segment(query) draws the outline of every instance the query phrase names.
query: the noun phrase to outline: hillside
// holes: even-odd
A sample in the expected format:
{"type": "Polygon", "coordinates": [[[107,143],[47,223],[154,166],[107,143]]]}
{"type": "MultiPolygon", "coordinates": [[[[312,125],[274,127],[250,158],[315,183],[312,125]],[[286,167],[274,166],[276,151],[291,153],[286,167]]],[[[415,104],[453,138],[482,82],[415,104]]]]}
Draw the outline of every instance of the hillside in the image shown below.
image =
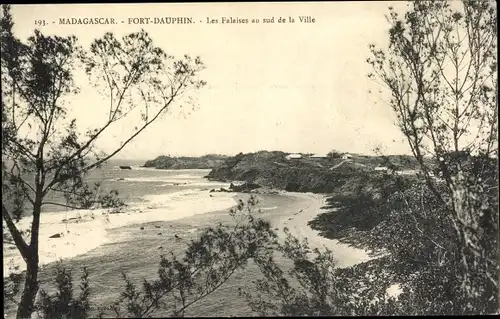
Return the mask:
{"type": "MultiPolygon", "coordinates": [[[[384,174],[373,170],[376,166],[386,165],[386,158],[375,156],[365,156],[353,155],[351,159],[333,158],[313,158],[307,157],[299,159],[286,159],[287,153],[276,151],[272,152],[262,151],[256,153],[240,154],[228,159],[220,166],[214,169],[206,176],[208,179],[227,182],[232,181],[244,181],[254,183],[266,187],[290,191],[303,192],[328,193],[334,191],[348,183],[361,184],[364,179],[384,174]]],[[[401,169],[414,169],[413,163],[405,165],[403,161],[395,163],[391,161],[401,169]]]]}
{"type": "Polygon", "coordinates": [[[155,159],[146,161],[143,167],[153,167],[157,169],[212,169],[218,167],[224,163],[229,157],[224,155],[215,155],[212,154],[199,157],[181,157],[159,156],[155,159]]]}

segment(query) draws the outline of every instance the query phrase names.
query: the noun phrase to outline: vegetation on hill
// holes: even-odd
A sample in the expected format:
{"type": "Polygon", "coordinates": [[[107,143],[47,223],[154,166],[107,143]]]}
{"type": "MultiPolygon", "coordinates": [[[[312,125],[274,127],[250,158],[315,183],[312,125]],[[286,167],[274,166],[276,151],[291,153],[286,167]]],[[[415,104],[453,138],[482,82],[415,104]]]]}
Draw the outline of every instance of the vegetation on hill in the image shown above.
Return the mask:
{"type": "MultiPolygon", "coordinates": [[[[482,176],[487,180],[484,195],[486,199],[477,226],[481,231],[480,238],[482,255],[488,262],[482,269],[474,271],[464,268],[463,243],[456,238],[449,208],[441,204],[432,194],[423,177],[388,175],[380,175],[360,181],[350,180],[327,201],[330,212],[318,215],[309,225],[325,236],[356,247],[369,250],[381,257],[346,268],[335,268],[335,253],[315,251],[311,257],[307,242],[301,242],[291,236],[279,250],[293,263],[292,271],[286,272],[270,258],[262,268],[263,278],[258,280],[259,294],[242,293],[248,300],[253,309],[264,316],[281,315],[305,316],[310,315],[400,315],[491,314],[498,311],[498,291],[494,284],[497,279],[498,268],[495,262],[498,258],[498,221],[497,164],[494,159],[486,162],[482,176]],[[465,290],[461,272],[474,276],[475,286],[485,298],[479,298],[465,290]],[[398,284],[401,292],[397,297],[389,297],[386,290],[394,284],[398,284]],[[299,286],[291,285],[298,280],[299,286]]],[[[447,191],[445,183],[440,183],[436,186],[444,195],[447,191]]]]}
{"type": "MultiPolygon", "coordinates": [[[[117,193],[103,193],[99,183],[90,184],[86,179],[91,170],[100,167],[117,154],[154,122],[166,114],[179,102],[192,103],[189,99],[192,93],[206,84],[197,75],[205,68],[200,58],[186,55],[179,59],[172,56],[156,45],[148,33],[143,29],[118,37],[109,32],[92,40],[89,48],[84,48],[75,35],[64,36],[46,35],[37,29],[27,37],[18,38],[14,32],[14,24],[9,5],[3,5],[0,21],[2,138],[2,212],[4,237],[11,238],[26,265],[26,274],[21,295],[16,297],[17,318],[31,318],[35,309],[35,303],[39,290],[39,247],[44,245],[44,239],[40,237],[40,225],[42,221],[42,209],[44,205],[54,205],[68,209],[86,209],[97,206],[105,207],[117,193]],[[90,85],[109,103],[100,114],[92,115],[95,121],[88,128],[79,126],[82,119],[67,111],[76,107],[71,102],[78,98],[81,88],[90,85]],[[120,138],[107,154],[97,148],[112,126],[123,125],[120,138]],[[30,218],[30,227],[26,232],[17,224],[22,217],[30,218]],[[52,194],[62,194],[63,200],[51,201],[52,194]],[[84,73],[89,80],[74,75],[84,73]]],[[[77,318],[72,314],[66,317],[77,318]]]]}
{"type": "Polygon", "coordinates": [[[146,161],[143,167],[153,167],[157,169],[210,169],[215,168],[221,165],[229,157],[224,155],[210,154],[199,157],[181,157],[159,156],[155,159],[146,161]]]}
{"type": "Polygon", "coordinates": [[[387,158],[380,156],[365,156],[355,155],[350,159],[345,160],[340,157],[332,157],[318,158],[306,157],[299,159],[286,159],[287,153],[276,151],[272,152],[266,151],[261,151],[256,153],[240,154],[228,159],[219,167],[212,170],[206,177],[212,180],[225,181],[225,182],[234,180],[251,182],[266,187],[299,192],[332,193],[347,182],[354,183],[356,179],[360,184],[363,179],[383,174],[372,170],[377,166],[390,164],[397,168],[404,169],[413,169],[415,163],[404,156],[395,156],[387,158]]]}

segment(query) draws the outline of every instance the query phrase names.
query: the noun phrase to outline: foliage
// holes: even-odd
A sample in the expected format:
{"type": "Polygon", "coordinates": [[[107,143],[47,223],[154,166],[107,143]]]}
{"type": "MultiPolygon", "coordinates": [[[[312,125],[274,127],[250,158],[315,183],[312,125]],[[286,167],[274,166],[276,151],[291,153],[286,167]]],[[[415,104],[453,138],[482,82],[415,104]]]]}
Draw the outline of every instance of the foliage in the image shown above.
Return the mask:
{"type": "MultiPolygon", "coordinates": [[[[463,295],[463,281],[460,276],[462,247],[455,237],[449,211],[437,201],[423,179],[393,176],[394,179],[406,179],[398,184],[402,187],[378,201],[365,201],[362,209],[353,209],[358,199],[367,196],[354,193],[343,198],[339,195],[335,196],[333,205],[341,209],[340,216],[336,212],[320,214],[316,221],[311,223],[314,228],[322,229],[330,225],[341,224],[325,234],[331,238],[336,238],[342,243],[369,250],[373,253],[374,259],[346,268],[338,268],[335,262],[335,255],[327,249],[323,251],[310,249],[306,241],[300,241],[288,232],[286,241],[278,245],[277,251],[288,259],[292,269],[276,262],[272,254],[257,260],[263,276],[256,282],[258,293],[249,293],[244,289],[239,292],[245,296],[252,310],[264,316],[315,316],[426,315],[489,314],[496,312],[498,303],[495,298],[485,299],[463,295]],[[394,284],[398,284],[401,290],[397,298],[387,295],[387,289],[394,284]],[[346,209],[354,216],[342,215],[342,209],[346,209]]],[[[488,218],[483,218],[483,231],[490,240],[495,238],[496,225],[489,223],[488,218]]],[[[495,287],[483,278],[481,294],[492,296],[496,294],[495,287]]],[[[498,253],[492,248],[491,257],[498,253]]],[[[490,194],[493,201],[497,194],[490,194]]]]}
{"type": "MultiPolygon", "coordinates": [[[[462,243],[458,241],[454,232],[452,215],[446,206],[441,205],[423,180],[414,183],[408,189],[400,191],[389,198],[384,211],[389,217],[367,236],[366,241],[373,243],[384,243],[384,248],[392,255],[394,271],[398,274],[398,281],[406,292],[400,296],[401,312],[410,315],[449,314],[490,314],[497,310],[497,302],[496,298],[484,299],[478,296],[471,296],[463,293],[462,264],[462,243]]],[[[480,272],[471,271],[469,275],[474,276],[483,296],[496,296],[496,289],[486,278],[480,279],[484,274],[480,272]]],[[[483,247],[496,243],[497,230],[496,225],[491,223],[490,217],[483,217],[481,226],[484,239],[491,242],[483,247]]],[[[488,251],[490,258],[495,258],[496,252],[493,247],[489,246],[492,250],[488,251]]],[[[445,191],[445,184],[439,184],[440,191],[445,191]]],[[[490,194],[491,200],[495,200],[496,194],[490,194]]],[[[494,266],[488,270],[494,271],[494,266]]]]}
{"type": "MultiPolygon", "coordinates": [[[[367,60],[374,72],[368,76],[384,84],[390,96],[388,103],[397,116],[397,124],[405,136],[425,178],[426,197],[421,196],[423,205],[408,203],[406,208],[417,221],[417,227],[434,242],[441,242],[437,228],[424,229],[424,221],[418,219],[423,215],[440,217],[445,225],[445,231],[453,236],[447,238],[445,248],[436,251],[447,252],[449,260],[443,262],[449,269],[448,276],[458,277],[457,296],[450,311],[466,314],[475,313],[491,313],[498,301],[498,197],[494,190],[498,188],[497,172],[498,144],[497,134],[498,128],[497,48],[496,11],[491,1],[463,1],[459,4],[446,1],[416,1],[409,4],[409,9],[402,18],[391,8],[388,20],[391,24],[388,50],[384,51],[371,44],[372,57],[367,60]],[[434,165],[428,165],[423,158],[429,155],[435,160],[434,165]],[[432,176],[435,171],[438,178],[432,176]]],[[[423,310],[435,300],[433,294],[417,296],[414,304],[419,304],[423,310]]],[[[426,287],[432,287],[432,279],[436,274],[435,270],[423,282],[426,287]]]]}
{"type": "MultiPolygon", "coordinates": [[[[184,316],[186,309],[190,306],[213,292],[221,286],[239,269],[243,268],[250,259],[257,258],[270,249],[276,235],[271,229],[270,223],[261,219],[254,218],[252,212],[256,201],[254,197],[250,197],[247,204],[240,200],[238,206],[229,212],[235,221],[234,225],[220,225],[214,228],[210,227],[204,230],[200,236],[189,244],[183,257],[179,258],[172,254],[168,257],[162,255],[158,272],[158,279],[143,282],[142,290],[138,289],[135,284],[124,275],[126,286],[117,305],[122,305],[128,315],[138,318],[149,316],[160,307],[162,316],[184,316]]],[[[123,316],[122,311],[116,306],[116,316],[123,316]]]]}
{"type": "Polygon", "coordinates": [[[24,289],[18,309],[18,318],[30,317],[38,287],[38,254],[40,221],[43,206],[49,204],[71,208],[86,208],[123,206],[121,201],[116,199],[117,192],[102,194],[99,185],[89,185],[85,178],[89,171],[96,168],[115,155],[176,103],[190,98],[185,92],[202,87],[206,83],[198,78],[198,74],[204,67],[199,57],[193,58],[187,55],[177,60],[155,45],[145,30],[129,34],[119,39],[107,32],[102,38],[95,39],[88,50],[81,47],[76,37],[47,36],[38,30],[24,42],[16,38],[12,31],[13,22],[9,5],[2,5],[3,14],[1,19],[2,131],[2,216],[11,236],[27,266],[24,289]],[[96,126],[87,130],[84,135],[77,125],[77,119],[72,117],[72,100],[80,97],[80,80],[75,74],[77,69],[83,69],[89,78],[91,84],[110,101],[106,118],[95,120],[96,126]],[[96,143],[116,124],[125,120],[136,124],[129,133],[123,132],[123,139],[108,155],[96,150],[96,143]],[[15,223],[24,216],[33,220],[26,239],[15,223]],[[55,193],[62,195],[65,201],[52,202],[48,198],[55,193]]]}
{"type": "Polygon", "coordinates": [[[89,278],[88,280],[89,275],[85,267],[82,271],[79,295],[75,297],[71,271],[58,264],[56,269],[55,276],[56,288],[57,292],[51,296],[44,290],[40,290],[40,299],[38,300],[35,308],[38,316],[41,319],[49,318],[54,319],[76,318],[81,319],[89,318],[89,313],[91,309],[89,298],[90,297],[89,278]]]}
{"type": "MultiPolygon", "coordinates": [[[[371,175],[364,175],[357,178],[351,178],[344,182],[344,185],[335,191],[327,200],[327,204],[324,208],[330,211],[318,215],[307,224],[314,229],[319,230],[321,235],[329,238],[342,240],[344,242],[359,248],[366,248],[378,250],[381,247],[375,247],[367,243],[366,239],[370,232],[382,222],[388,219],[388,207],[394,202],[389,202],[389,199],[393,200],[394,194],[408,189],[415,177],[407,176],[396,176],[384,173],[373,172],[371,175]]],[[[383,246],[383,242],[380,242],[379,246],[383,246]]]]}
{"type": "Polygon", "coordinates": [[[342,153],[335,150],[332,150],[326,155],[330,158],[340,158],[342,155],[342,153]]]}
{"type": "MultiPolygon", "coordinates": [[[[340,209],[340,214],[332,213],[328,223],[344,222],[334,226],[334,234],[342,241],[386,253],[384,257],[343,270],[335,269],[330,252],[315,252],[315,257],[308,259],[306,247],[290,237],[280,249],[294,264],[288,275],[270,258],[261,263],[264,278],[258,282],[259,294],[253,296],[244,292],[254,310],[264,315],[437,315],[492,314],[498,310],[498,250],[497,107],[498,91],[496,73],[496,12],[489,1],[464,1],[461,8],[444,1],[415,1],[408,4],[409,10],[401,20],[392,7],[388,19],[391,24],[388,52],[370,46],[374,57],[368,60],[375,72],[369,76],[381,81],[390,94],[389,104],[396,113],[399,127],[407,139],[422,174],[406,181],[374,201],[377,191],[376,180],[355,180],[353,192],[341,194],[332,200],[340,209]],[[385,292],[390,283],[399,283],[403,291],[396,300],[385,297],[385,292]],[[338,233],[344,224],[346,232],[338,233]]],[[[390,181],[386,180],[385,190],[391,190],[390,181]]]]}
{"type": "Polygon", "coordinates": [[[274,257],[271,253],[257,260],[264,278],[256,281],[258,293],[252,294],[240,288],[240,294],[246,298],[253,310],[263,316],[326,316],[339,315],[343,316],[364,315],[388,314],[395,301],[386,297],[385,290],[390,283],[380,271],[372,271],[367,263],[347,269],[337,268],[334,260],[334,256],[330,250],[321,251],[317,249],[311,250],[306,241],[301,241],[291,235],[286,228],[287,239],[278,245],[277,250],[292,262],[292,267],[286,272],[274,261],[274,257]]]}

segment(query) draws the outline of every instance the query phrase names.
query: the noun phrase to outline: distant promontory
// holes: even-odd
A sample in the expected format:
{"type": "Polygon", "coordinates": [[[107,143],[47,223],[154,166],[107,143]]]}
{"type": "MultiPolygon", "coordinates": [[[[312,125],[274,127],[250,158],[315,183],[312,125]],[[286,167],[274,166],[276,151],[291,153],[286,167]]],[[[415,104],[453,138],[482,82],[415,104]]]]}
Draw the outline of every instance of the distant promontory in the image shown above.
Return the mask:
{"type": "Polygon", "coordinates": [[[214,154],[211,154],[198,157],[183,157],[159,156],[155,159],[146,161],[143,167],[150,167],[158,169],[212,169],[217,168],[222,165],[229,156],[223,155],[214,154]]]}

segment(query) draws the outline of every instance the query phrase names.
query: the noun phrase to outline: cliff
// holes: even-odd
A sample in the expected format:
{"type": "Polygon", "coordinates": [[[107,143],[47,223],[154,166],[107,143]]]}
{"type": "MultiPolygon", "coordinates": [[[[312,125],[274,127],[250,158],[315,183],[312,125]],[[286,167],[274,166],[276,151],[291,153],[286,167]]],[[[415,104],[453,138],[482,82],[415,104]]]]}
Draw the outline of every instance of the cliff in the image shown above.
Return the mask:
{"type": "Polygon", "coordinates": [[[225,160],[229,158],[229,156],[221,155],[206,155],[199,157],[180,157],[160,156],[152,160],[147,160],[143,167],[153,167],[157,169],[212,169],[218,167],[223,164],[225,160]]]}

